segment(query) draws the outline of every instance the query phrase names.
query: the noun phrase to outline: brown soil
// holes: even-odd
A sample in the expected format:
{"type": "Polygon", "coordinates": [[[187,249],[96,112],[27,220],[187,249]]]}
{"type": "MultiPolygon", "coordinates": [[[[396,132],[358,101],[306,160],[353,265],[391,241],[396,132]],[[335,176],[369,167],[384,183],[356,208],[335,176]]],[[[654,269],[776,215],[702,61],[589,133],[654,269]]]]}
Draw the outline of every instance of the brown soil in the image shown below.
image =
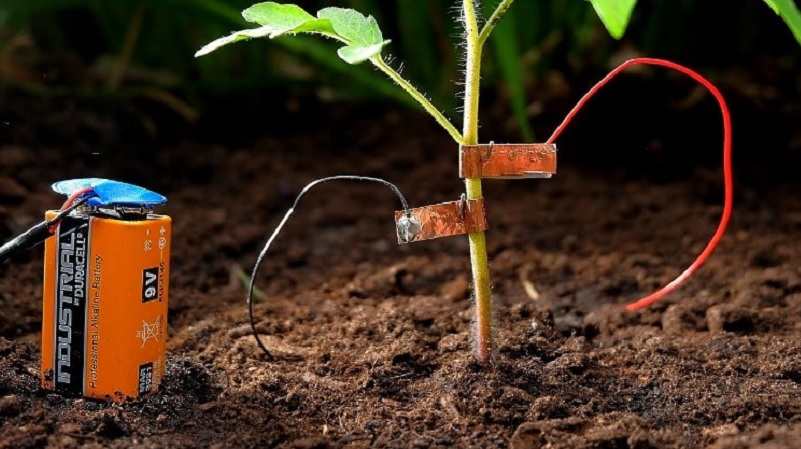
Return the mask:
{"type": "Polygon", "coordinates": [[[673,161],[685,171],[656,181],[625,165],[609,171],[563,163],[552,180],[486,182],[485,194],[491,227],[488,237],[494,290],[497,348],[491,368],[476,366],[471,355],[471,307],[466,239],[460,237],[397,247],[391,218],[398,201],[383,187],[353,183],[327,184],[307,195],[267,259],[257,283],[267,296],[256,304],[259,329],[277,360],[267,363],[250,334],[238,269],[249,271],[259,249],[300,188],[317,177],[345,173],[382,176],[398,184],[414,207],[459,198],[454,146],[419,114],[345,110],[331,115],[312,114],[313,133],[293,123],[267,124],[262,137],[220,145],[196,138],[153,145],[119,144],[99,152],[85,145],[43,144],[19,123],[15,143],[0,147],[0,223],[4,241],[35,221],[61,199],[47,191],[51,180],[84,175],[108,176],[144,184],[167,195],[171,202],[162,210],[174,218],[168,373],[158,394],[124,406],[65,398],[38,390],[42,260],[39,250],[24,254],[0,268],[0,447],[278,447],[291,448],[428,447],[599,448],[794,448],[801,444],[801,249],[801,202],[795,185],[746,184],[741,187],[731,228],[713,258],[683,288],[644,312],[626,313],[622,306],[670,280],[692,261],[714,230],[720,213],[720,178],[716,166],[673,161]],[[526,294],[525,282],[537,289],[539,300],[526,294]]]}

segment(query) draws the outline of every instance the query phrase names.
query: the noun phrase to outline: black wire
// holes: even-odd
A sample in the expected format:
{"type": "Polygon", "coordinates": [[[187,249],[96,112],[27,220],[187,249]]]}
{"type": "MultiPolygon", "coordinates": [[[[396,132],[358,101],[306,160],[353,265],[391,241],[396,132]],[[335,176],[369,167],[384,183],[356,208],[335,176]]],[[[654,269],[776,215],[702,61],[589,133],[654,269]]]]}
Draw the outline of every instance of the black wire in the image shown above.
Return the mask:
{"type": "Polygon", "coordinates": [[[86,197],[77,201],[70,206],[62,210],[55,216],[52,219],[41,222],[37,224],[18,236],[3,245],[0,249],[0,263],[4,263],[14,255],[20,252],[31,248],[43,242],[52,235],[50,228],[58,223],[71,212],[86,202],[91,197],[86,197]]]}
{"type": "Polygon", "coordinates": [[[95,195],[93,194],[84,197],[77,200],[71,205],[67,208],[63,209],[51,219],[45,222],[51,227],[61,221],[74,210],[82,205],[95,195]]]}
{"type": "Polygon", "coordinates": [[[296,198],[292,206],[286,213],[281,221],[277,226],[261,251],[257,259],[251,275],[247,296],[247,301],[249,318],[251,329],[259,347],[264,352],[267,357],[268,361],[273,361],[274,357],[266,347],[259,336],[256,326],[253,311],[253,297],[255,286],[255,281],[260,267],[270,246],[298,205],[301,198],[313,187],[326,182],[344,180],[373,182],[378,183],[390,188],[399,199],[407,217],[411,218],[412,214],[407,202],[398,187],[384,179],[352,175],[338,175],[319,179],[312,182],[305,186],[296,198]]]}

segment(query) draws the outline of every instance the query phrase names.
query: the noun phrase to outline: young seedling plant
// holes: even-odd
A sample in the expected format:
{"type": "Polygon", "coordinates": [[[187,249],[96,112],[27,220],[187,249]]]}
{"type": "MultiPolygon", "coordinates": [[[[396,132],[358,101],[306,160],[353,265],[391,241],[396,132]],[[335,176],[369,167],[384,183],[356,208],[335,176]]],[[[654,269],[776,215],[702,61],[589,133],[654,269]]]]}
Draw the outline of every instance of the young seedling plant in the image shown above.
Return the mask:
{"type": "MultiPolygon", "coordinates": [[[[383,52],[390,40],[385,39],[375,19],[352,9],[332,7],[322,9],[314,16],[296,5],[267,2],[256,4],[244,10],[242,14],[246,21],[258,24],[258,28],[241,30],[207,44],[197,52],[196,56],[205,55],[223,46],[242,40],[265,37],[272,39],[280,36],[304,33],[318,35],[338,41],[343,45],[336,50],[339,57],[349,64],[369,63],[389,77],[422,106],[451,137],[457,145],[474,145],[478,143],[479,105],[479,88],[482,50],[496,24],[501,20],[512,4],[514,0],[502,0],[491,16],[480,26],[474,0],[463,0],[461,4],[461,19],[464,25],[465,54],[464,105],[461,133],[431,101],[387,62],[383,52]]],[[[484,231],[469,233],[469,242],[476,310],[475,328],[476,356],[480,364],[490,363],[493,350],[491,289],[484,231]]],[[[465,183],[466,199],[479,199],[483,196],[481,178],[466,178],[465,183]]]]}
{"type": "MultiPolygon", "coordinates": [[[[461,0],[459,10],[464,29],[464,101],[461,131],[424,95],[386,61],[383,52],[390,41],[385,39],[375,19],[354,10],[335,7],[324,8],[312,15],[296,5],[267,2],[255,4],[241,13],[248,22],[256,23],[260,27],[238,31],[207,44],[197,52],[195,56],[202,56],[228,44],[247,39],[265,37],[269,38],[306,33],[333,39],[341,44],[337,51],[340,58],[349,64],[369,63],[390,78],[423,107],[462,149],[478,145],[479,101],[479,89],[482,53],[484,46],[494,29],[510,8],[514,0],[501,0],[488,19],[479,22],[476,0],[461,0]]],[[[723,149],[725,192],[724,207],[720,223],[712,239],[690,267],[674,280],[658,291],[628,306],[628,310],[635,310],[651,303],[673,290],[705,262],[720,240],[728,222],[732,206],[731,155],[731,129],[729,113],[722,95],[709,81],[691,70],[669,61],[647,58],[637,58],[625,62],[604,78],[585,95],[548,140],[546,146],[551,144],[589,98],[612,78],[631,65],[644,64],[666,67],[683,73],[706,87],[718,101],[723,116],[724,130],[723,149]]],[[[493,355],[492,311],[490,279],[484,231],[468,230],[475,305],[475,355],[480,364],[490,364],[493,355]]],[[[608,27],[612,23],[624,27],[636,1],[590,0],[608,27]]],[[[481,174],[465,176],[465,202],[482,199],[481,174]]],[[[409,210],[398,190],[384,180],[346,176],[321,179],[307,186],[301,195],[313,185],[337,178],[344,178],[376,181],[393,187],[409,215],[409,210]]],[[[267,243],[258,263],[293,208],[267,243]]]]}

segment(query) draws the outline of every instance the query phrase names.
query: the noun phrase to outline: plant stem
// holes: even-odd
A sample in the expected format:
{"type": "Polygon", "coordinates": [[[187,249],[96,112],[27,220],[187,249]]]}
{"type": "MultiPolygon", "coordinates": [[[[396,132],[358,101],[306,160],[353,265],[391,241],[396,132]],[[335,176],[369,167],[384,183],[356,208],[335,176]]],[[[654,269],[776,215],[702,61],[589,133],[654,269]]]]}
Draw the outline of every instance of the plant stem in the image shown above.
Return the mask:
{"type": "MultiPolygon", "coordinates": [[[[492,323],[492,311],[490,281],[485,236],[484,232],[469,233],[470,252],[476,305],[476,356],[480,364],[490,364],[493,350],[492,323]]],[[[480,73],[482,49],[482,42],[479,37],[474,0],[463,0],[463,9],[467,52],[466,56],[463,129],[463,145],[473,145],[478,143],[478,118],[480,73]]],[[[467,199],[478,199],[482,197],[481,178],[469,178],[465,180],[467,199]]]]}
{"type": "Polygon", "coordinates": [[[483,45],[486,41],[494,28],[502,19],[510,7],[514,0],[502,0],[486,23],[484,25],[478,37],[479,45],[483,45]]]}
{"type": "Polygon", "coordinates": [[[384,61],[380,55],[370,59],[370,61],[403,89],[423,107],[451,136],[458,144],[464,144],[463,137],[451,122],[421,93],[409,81],[404,78],[395,70],[384,61]]]}

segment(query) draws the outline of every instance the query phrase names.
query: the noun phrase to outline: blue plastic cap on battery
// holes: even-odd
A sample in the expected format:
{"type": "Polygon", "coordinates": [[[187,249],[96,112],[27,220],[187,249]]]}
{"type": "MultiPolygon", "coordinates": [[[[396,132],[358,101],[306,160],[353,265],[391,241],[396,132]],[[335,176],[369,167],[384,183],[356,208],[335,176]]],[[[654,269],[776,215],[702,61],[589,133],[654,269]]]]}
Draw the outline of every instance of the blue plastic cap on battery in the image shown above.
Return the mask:
{"type": "Polygon", "coordinates": [[[60,181],[55,183],[51,187],[55,192],[69,196],[77,190],[87,187],[91,187],[96,195],[89,199],[86,204],[90,206],[110,206],[114,205],[125,206],[154,206],[164,204],[168,201],[164,196],[139,186],[122,182],[99,178],[83,178],[60,181]]]}

